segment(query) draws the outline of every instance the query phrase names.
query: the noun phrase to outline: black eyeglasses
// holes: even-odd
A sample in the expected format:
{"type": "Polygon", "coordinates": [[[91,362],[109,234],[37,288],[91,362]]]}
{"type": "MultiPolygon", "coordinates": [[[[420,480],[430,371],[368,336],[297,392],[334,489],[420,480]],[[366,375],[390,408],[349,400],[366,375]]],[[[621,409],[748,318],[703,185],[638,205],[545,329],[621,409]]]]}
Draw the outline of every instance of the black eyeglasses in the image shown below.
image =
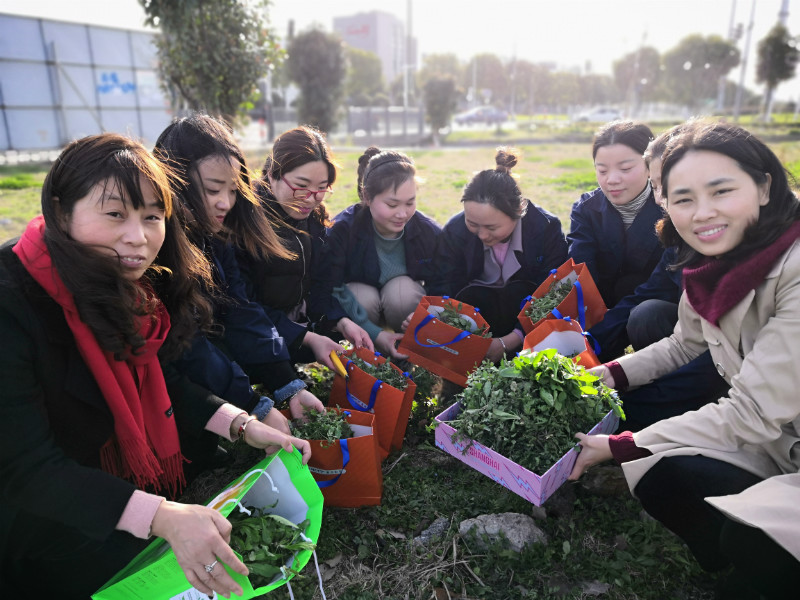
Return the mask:
{"type": "Polygon", "coordinates": [[[304,188],[294,188],[283,176],[281,179],[293,192],[293,199],[305,200],[312,196],[313,196],[315,201],[320,202],[330,197],[333,191],[330,187],[324,190],[318,190],[316,191],[304,188]]]}

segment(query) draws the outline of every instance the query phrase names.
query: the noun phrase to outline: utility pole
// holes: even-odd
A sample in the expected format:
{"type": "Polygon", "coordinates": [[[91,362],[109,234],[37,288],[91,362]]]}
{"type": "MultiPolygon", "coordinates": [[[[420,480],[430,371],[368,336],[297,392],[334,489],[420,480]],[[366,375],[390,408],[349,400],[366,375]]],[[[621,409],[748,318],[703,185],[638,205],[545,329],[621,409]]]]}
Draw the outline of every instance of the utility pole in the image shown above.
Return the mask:
{"type": "Polygon", "coordinates": [[[406,32],[403,57],[403,103],[404,109],[408,109],[408,100],[410,85],[410,71],[413,67],[412,50],[412,0],[407,0],[406,23],[405,28],[406,32]]]}
{"type": "Polygon", "coordinates": [[[740,78],[735,99],[733,115],[734,121],[738,121],[741,110],[741,104],[743,92],[746,69],[754,23],[754,19],[756,2],[753,0],[752,3],[750,18],[747,30],[741,68],[740,78]]]}
{"type": "MultiPolygon", "coordinates": [[[[718,83],[717,112],[721,113],[724,109],[725,102],[726,76],[720,76],[718,83]]],[[[732,0],[731,12],[728,31],[728,40],[735,43],[738,41],[735,24],[735,20],[736,0],[732,0]]]]}
{"type": "Polygon", "coordinates": [[[779,13],[779,21],[782,26],[787,27],[789,12],[789,0],[782,0],[781,9],[779,13]]]}

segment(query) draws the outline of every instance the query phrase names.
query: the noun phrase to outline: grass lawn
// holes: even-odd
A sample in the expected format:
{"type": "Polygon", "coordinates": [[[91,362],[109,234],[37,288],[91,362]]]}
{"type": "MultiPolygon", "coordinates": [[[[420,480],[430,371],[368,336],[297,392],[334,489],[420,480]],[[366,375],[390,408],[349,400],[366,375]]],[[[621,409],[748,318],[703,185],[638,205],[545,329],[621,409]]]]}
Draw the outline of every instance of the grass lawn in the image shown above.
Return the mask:
{"type": "MultiPolygon", "coordinates": [[[[432,417],[453,401],[430,389],[419,392],[403,450],[384,461],[384,493],[382,506],[358,509],[325,508],[318,554],[325,567],[327,597],[348,600],[414,599],[425,600],[482,600],[540,598],[605,598],[611,600],[712,599],[714,579],[702,572],[678,539],[641,513],[641,507],[624,489],[591,491],[586,481],[566,485],[544,505],[546,519],[523,499],[436,448],[429,427],[432,417]],[[458,523],[477,514],[515,512],[537,516],[537,525],[547,533],[550,543],[517,553],[497,545],[485,550],[458,534],[458,523]],[[451,523],[444,535],[429,546],[417,547],[410,541],[439,516],[451,523]]],[[[567,231],[570,206],[582,192],[596,187],[589,142],[581,143],[543,143],[521,146],[522,158],[516,170],[523,193],[535,203],[558,215],[567,231]]],[[[423,180],[418,193],[418,207],[442,224],[460,209],[460,193],[475,171],[495,166],[492,145],[475,148],[449,147],[433,150],[410,150],[423,180]]],[[[0,167],[0,241],[19,235],[27,221],[39,212],[39,194],[47,166],[0,167]]],[[[332,215],[356,201],[355,174],[359,152],[345,148],[335,154],[342,168],[329,207],[332,215]]],[[[203,501],[238,472],[216,473],[194,485],[186,499],[203,501]]],[[[800,142],[775,140],[771,145],[790,170],[800,174],[800,142]]],[[[319,598],[312,562],[293,583],[295,598],[319,598]]],[[[305,369],[307,379],[323,397],[329,385],[329,373],[312,367],[305,369]]],[[[240,471],[259,458],[240,453],[240,471]]],[[[254,168],[262,164],[265,153],[250,155],[254,168]]],[[[289,598],[284,587],[270,594],[272,598],[289,598]]]]}

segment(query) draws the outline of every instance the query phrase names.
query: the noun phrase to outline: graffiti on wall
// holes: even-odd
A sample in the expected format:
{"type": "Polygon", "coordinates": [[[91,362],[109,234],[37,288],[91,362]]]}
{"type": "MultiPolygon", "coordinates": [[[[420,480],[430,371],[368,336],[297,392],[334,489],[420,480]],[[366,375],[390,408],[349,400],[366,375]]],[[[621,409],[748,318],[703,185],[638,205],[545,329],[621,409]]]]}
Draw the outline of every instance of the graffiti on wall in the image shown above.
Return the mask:
{"type": "Polygon", "coordinates": [[[136,92],[136,85],[133,81],[121,82],[117,73],[112,71],[113,72],[104,72],[100,74],[101,83],[96,87],[99,94],[109,94],[116,91],[124,94],[136,92]]]}

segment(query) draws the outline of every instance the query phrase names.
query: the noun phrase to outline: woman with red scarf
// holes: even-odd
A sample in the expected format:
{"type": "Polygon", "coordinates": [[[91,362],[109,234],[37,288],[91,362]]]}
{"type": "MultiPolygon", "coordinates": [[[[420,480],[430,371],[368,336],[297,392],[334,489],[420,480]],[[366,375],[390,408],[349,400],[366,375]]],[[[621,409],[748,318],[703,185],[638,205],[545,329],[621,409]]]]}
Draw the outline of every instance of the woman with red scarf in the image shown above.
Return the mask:
{"type": "Polygon", "coordinates": [[[800,587],[800,402],[797,391],[797,366],[800,362],[800,204],[776,155],[763,143],[737,125],[692,123],[670,140],[662,157],[662,188],[668,214],[659,226],[663,244],[677,247],[677,267],[682,267],[685,290],[679,304],[679,321],[672,336],[594,370],[610,385],[622,390],[647,383],[682,366],[708,349],[717,369],[731,387],[726,396],[695,410],[654,424],[638,432],[607,436],[578,434],[582,449],[570,478],[577,479],[588,466],[612,458],[621,463],[630,487],[648,512],[683,539],[702,567],[709,571],[726,571],[718,586],[717,598],[795,598],[800,587]]]}
{"type": "Polygon", "coordinates": [[[146,546],[150,534],[167,539],[190,583],[203,593],[242,593],[240,588],[226,572],[222,562],[241,574],[248,572],[229,547],[230,524],[219,513],[202,506],[181,504],[171,501],[186,483],[180,439],[210,431],[231,440],[241,438],[252,447],[297,446],[308,457],[308,442],[285,436],[171,372],[163,373],[159,359],[176,355],[193,338],[197,326],[211,323],[211,308],[199,293],[200,282],[210,282],[209,266],[187,239],[174,214],[169,173],[140,144],[117,134],[100,134],[70,143],[55,162],[42,187],[42,215],[31,221],[21,238],[0,247],[0,373],[4,388],[0,400],[0,577],[5,591],[22,598],[87,598],[146,546]]]}

